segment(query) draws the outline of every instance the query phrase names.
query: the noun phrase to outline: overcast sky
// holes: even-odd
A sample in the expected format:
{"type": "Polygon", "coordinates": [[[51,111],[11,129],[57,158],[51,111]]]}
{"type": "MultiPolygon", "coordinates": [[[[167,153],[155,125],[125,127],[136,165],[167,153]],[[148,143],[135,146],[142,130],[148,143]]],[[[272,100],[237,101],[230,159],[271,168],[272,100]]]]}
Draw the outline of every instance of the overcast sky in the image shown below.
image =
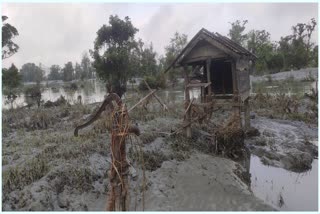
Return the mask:
{"type": "MultiPolygon", "coordinates": [[[[318,19],[318,5],[314,3],[203,3],[190,3],[186,4],[176,3],[172,4],[136,3],[125,4],[107,3],[94,3],[88,4],[78,3],[7,3],[2,5],[2,14],[9,17],[8,22],[17,28],[19,35],[14,41],[20,46],[18,53],[3,61],[3,66],[7,67],[13,62],[19,69],[25,63],[31,62],[49,67],[53,64],[64,65],[67,61],[79,62],[84,51],[92,50],[97,31],[103,24],[107,24],[110,15],[117,14],[123,19],[126,15],[130,17],[134,26],[138,28],[137,38],[142,38],[145,43],[152,42],[155,49],[159,54],[163,54],[164,48],[169,42],[175,31],[186,34],[189,40],[203,27],[211,31],[218,32],[227,36],[230,27],[229,23],[239,19],[248,19],[247,30],[253,29],[266,30],[271,33],[271,40],[279,40],[281,36],[290,35],[292,26],[299,22],[307,23],[312,18],[318,19]]],[[[318,30],[315,31],[312,41],[317,44],[318,30]]]]}

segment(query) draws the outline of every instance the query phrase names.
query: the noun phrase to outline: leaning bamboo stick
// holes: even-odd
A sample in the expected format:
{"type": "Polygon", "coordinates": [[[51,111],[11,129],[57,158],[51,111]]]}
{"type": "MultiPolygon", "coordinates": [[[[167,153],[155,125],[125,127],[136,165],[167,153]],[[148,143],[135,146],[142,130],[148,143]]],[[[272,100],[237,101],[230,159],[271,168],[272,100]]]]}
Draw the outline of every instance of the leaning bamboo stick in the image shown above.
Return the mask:
{"type": "MultiPolygon", "coordinates": [[[[201,120],[205,118],[208,114],[203,114],[205,115],[199,116],[196,118],[184,124],[180,127],[175,130],[175,131],[170,133],[169,136],[173,135],[177,133],[181,130],[187,127],[193,123],[193,122],[201,120]]],[[[220,110],[222,108],[218,108],[213,110],[212,111],[212,112],[220,110]]]]}
{"type": "MultiPolygon", "coordinates": [[[[153,95],[162,106],[163,106],[164,110],[166,110],[167,112],[168,108],[161,100],[156,94],[153,94],[153,95]]],[[[147,82],[144,80],[144,82],[151,93],[152,90],[147,82]]]]}
{"type": "Polygon", "coordinates": [[[128,110],[129,113],[131,111],[140,104],[149,97],[157,91],[155,90],[152,91],[143,98],[137,103],[128,110]]]}
{"type": "Polygon", "coordinates": [[[193,101],[194,103],[195,98],[193,98],[189,104],[187,108],[184,113],[184,117],[185,115],[189,110],[191,108],[193,101]]]}

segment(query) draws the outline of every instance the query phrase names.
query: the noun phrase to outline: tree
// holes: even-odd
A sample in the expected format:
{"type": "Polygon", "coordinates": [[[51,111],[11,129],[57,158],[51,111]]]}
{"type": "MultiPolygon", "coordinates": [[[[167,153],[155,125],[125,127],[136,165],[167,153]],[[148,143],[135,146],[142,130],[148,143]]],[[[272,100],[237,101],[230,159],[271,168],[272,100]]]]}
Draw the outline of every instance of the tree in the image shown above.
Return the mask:
{"type": "Polygon", "coordinates": [[[270,33],[264,30],[251,30],[247,35],[247,47],[249,51],[250,51],[258,57],[254,65],[255,67],[255,73],[260,74],[262,74],[267,71],[272,73],[279,72],[281,68],[282,70],[283,64],[282,58],[281,56],[277,51],[276,45],[270,41],[270,33]]]}
{"type": "Polygon", "coordinates": [[[74,71],[75,71],[75,79],[78,79],[76,80],[81,79],[83,80],[85,78],[81,78],[83,75],[84,71],[83,71],[81,66],[79,65],[81,64],[76,63],[74,71]]]}
{"type": "Polygon", "coordinates": [[[269,71],[269,73],[275,73],[279,72],[283,69],[284,65],[283,58],[279,53],[278,51],[274,51],[269,55],[268,56],[266,60],[267,67],[269,71]]]}
{"type": "Polygon", "coordinates": [[[270,42],[270,33],[264,30],[251,30],[246,36],[248,40],[247,41],[247,46],[248,50],[252,52],[254,54],[256,54],[259,50],[263,45],[271,43],[270,42]]]}
{"type": "Polygon", "coordinates": [[[44,75],[44,71],[38,66],[33,63],[27,63],[23,65],[20,71],[22,78],[24,82],[39,82],[43,80],[44,75]]]}
{"type": "Polygon", "coordinates": [[[5,21],[9,18],[6,16],[2,16],[2,23],[3,21],[2,30],[2,59],[4,59],[8,58],[17,52],[19,48],[19,46],[12,41],[13,38],[19,35],[19,34],[16,28],[8,23],[5,23],[5,21]]]}
{"type": "Polygon", "coordinates": [[[13,103],[17,97],[16,93],[17,93],[16,89],[21,85],[21,76],[18,71],[18,70],[14,64],[13,63],[9,69],[4,68],[3,70],[2,68],[2,77],[3,89],[3,93],[11,104],[11,108],[13,108],[13,103]]]}
{"type": "Polygon", "coordinates": [[[92,68],[90,59],[87,53],[86,51],[82,56],[81,65],[82,71],[80,79],[83,80],[86,78],[93,78],[94,76],[94,69],[92,68]]]}
{"type": "Polygon", "coordinates": [[[48,76],[48,79],[51,80],[61,80],[61,72],[60,74],[61,69],[59,65],[52,65],[50,68],[50,72],[48,76]]]}
{"type": "Polygon", "coordinates": [[[260,31],[261,30],[251,30],[247,35],[247,47],[249,51],[258,56],[258,58],[256,62],[254,62],[254,67],[256,72],[259,73],[262,71],[266,70],[266,58],[269,53],[272,49],[268,48],[270,43],[270,34],[264,30],[260,31]]]}
{"type": "Polygon", "coordinates": [[[233,41],[239,44],[240,45],[245,45],[245,42],[247,38],[247,34],[244,34],[245,26],[248,22],[248,20],[242,20],[244,21],[237,20],[234,22],[230,23],[231,25],[231,29],[229,31],[228,35],[231,39],[233,41]]]}
{"type": "Polygon", "coordinates": [[[131,77],[131,78],[136,77],[143,77],[145,74],[143,70],[142,72],[142,56],[144,45],[144,44],[141,39],[137,39],[139,40],[136,42],[136,46],[137,47],[133,48],[131,55],[131,70],[133,71],[131,77]]]}
{"type": "Polygon", "coordinates": [[[318,67],[318,45],[316,45],[313,50],[311,56],[311,61],[310,65],[313,67],[318,67]]]}
{"type": "MultiPolygon", "coordinates": [[[[166,68],[171,65],[174,60],[177,56],[183,49],[186,45],[188,41],[187,36],[188,35],[182,34],[180,35],[177,31],[174,35],[174,37],[170,39],[170,43],[169,45],[165,47],[165,66],[166,68]]],[[[177,82],[177,80],[178,76],[182,76],[182,69],[180,68],[178,69],[170,69],[170,71],[168,73],[168,78],[174,87],[177,82]]]]}
{"type": "Polygon", "coordinates": [[[126,89],[127,80],[133,75],[133,71],[131,67],[134,58],[132,54],[134,49],[137,48],[136,42],[134,36],[139,30],[132,25],[129,17],[125,17],[122,21],[116,14],[115,16],[111,15],[109,18],[109,25],[104,25],[98,30],[96,39],[94,43],[94,49],[91,53],[94,60],[93,65],[99,78],[106,82],[107,90],[109,93],[113,92],[118,94],[121,97],[125,93],[126,89]]]}
{"type": "Polygon", "coordinates": [[[312,51],[314,44],[310,42],[311,37],[317,23],[313,17],[310,23],[304,24],[306,23],[299,23],[292,27],[292,34],[281,38],[279,42],[279,50],[283,57],[284,61],[284,66],[286,70],[292,68],[299,69],[308,66],[312,61],[312,51]]]}
{"type": "Polygon", "coordinates": [[[74,76],[74,69],[72,63],[73,62],[67,62],[69,63],[65,64],[64,68],[62,69],[63,73],[63,81],[69,82],[67,81],[72,81],[74,76]]]}
{"type": "Polygon", "coordinates": [[[35,102],[37,104],[38,108],[40,108],[42,95],[40,82],[38,82],[34,85],[33,85],[26,87],[24,91],[25,99],[28,105],[28,106],[32,106],[35,102]]]}
{"type": "Polygon", "coordinates": [[[307,38],[307,44],[306,44],[307,46],[308,60],[310,60],[309,57],[311,57],[310,54],[310,50],[312,50],[312,47],[314,44],[310,42],[311,37],[316,25],[317,25],[317,24],[314,18],[312,18],[311,21],[311,23],[305,24],[305,29],[307,32],[306,36],[307,38]]]}
{"type": "Polygon", "coordinates": [[[165,57],[161,55],[158,59],[158,71],[160,71],[160,72],[165,70],[166,69],[165,65],[166,67],[166,58],[165,57]]]}
{"type": "Polygon", "coordinates": [[[144,48],[141,53],[140,64],[140,71],[143,76],[150,75],[155,75],[157,72],[157,68],[156,53],[153,49],[152,42],[149,46],[144,48]]]}

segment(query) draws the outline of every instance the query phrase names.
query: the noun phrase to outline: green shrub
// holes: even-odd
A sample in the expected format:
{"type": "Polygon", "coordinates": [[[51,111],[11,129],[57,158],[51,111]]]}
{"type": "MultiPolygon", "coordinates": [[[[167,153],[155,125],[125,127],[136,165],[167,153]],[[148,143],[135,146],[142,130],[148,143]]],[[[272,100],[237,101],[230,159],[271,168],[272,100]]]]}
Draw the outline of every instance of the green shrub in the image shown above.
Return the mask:
{"type": "Polygon", "coordinates": [[[38,107],[40,107],[41,101],[41,96],[42,98],[41,92],[42,94],[41,90],[40,83],[38,83],[35,85],[26,87],[24,91],[24,96],[25,94],[27,104],[30,106],[36,103],[38,107]]]}

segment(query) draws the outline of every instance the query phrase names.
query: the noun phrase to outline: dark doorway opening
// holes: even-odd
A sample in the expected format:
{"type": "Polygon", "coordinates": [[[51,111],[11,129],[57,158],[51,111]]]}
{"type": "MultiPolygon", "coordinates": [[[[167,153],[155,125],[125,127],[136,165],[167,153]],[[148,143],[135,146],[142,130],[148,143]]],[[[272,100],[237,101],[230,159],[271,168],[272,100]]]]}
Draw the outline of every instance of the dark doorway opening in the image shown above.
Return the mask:
{"type": "Polygon", "coordinates": [[[211,74],[212,90],[214,94],[233,94],[233,88],[232,73],[232,69],[231,62],[220,61],[216,61],[211,63],[210,72],[211,74]]]}

